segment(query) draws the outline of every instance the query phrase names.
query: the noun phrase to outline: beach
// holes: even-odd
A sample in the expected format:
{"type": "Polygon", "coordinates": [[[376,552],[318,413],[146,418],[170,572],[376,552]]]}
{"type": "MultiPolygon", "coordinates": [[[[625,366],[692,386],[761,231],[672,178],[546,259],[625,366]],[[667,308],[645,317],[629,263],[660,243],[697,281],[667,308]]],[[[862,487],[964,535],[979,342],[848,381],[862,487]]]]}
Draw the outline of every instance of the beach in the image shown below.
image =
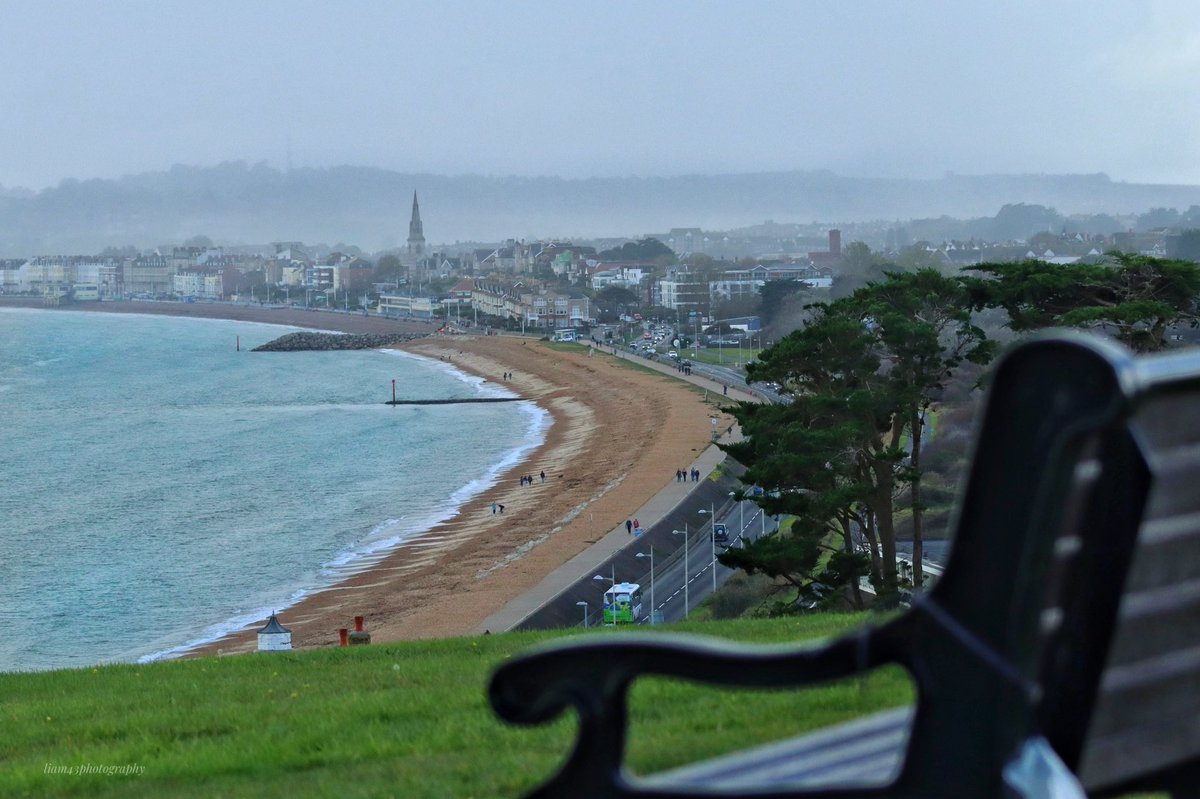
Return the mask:
{"type": "MultiPolygon", "coordinates": [[[[353,628],[354,616],[363,616],[374,643],[483,633],[480,624],[501,606],[537,585],[542,578],[619,526],[708,447],[715,404],[703,402],[703,392],[672,377],[631,367],[608,354],[557,349],[532,337],[438,334],[434,325],[373,317],[222,304],[106,303],[93,310],[211,317],[364,333],[419,331],[433,334],[400,348],[496,382],[547,410],[553,419],[544,443],[499,478],[498,484],[465,504],[456,516],[407,542],[365,570],[280,612],[280,619],[292,632],[296,649],[337,645],[339,628],[353,628]],[[533,475],[532,485],[522,485],[522,475],[533,475]]],[[[257,622],[244,630],[196,650],[192,654],[234,653],[255,649],[257,622]]],[[[716,411],[721,428],[733,421],[716,411]]]]}

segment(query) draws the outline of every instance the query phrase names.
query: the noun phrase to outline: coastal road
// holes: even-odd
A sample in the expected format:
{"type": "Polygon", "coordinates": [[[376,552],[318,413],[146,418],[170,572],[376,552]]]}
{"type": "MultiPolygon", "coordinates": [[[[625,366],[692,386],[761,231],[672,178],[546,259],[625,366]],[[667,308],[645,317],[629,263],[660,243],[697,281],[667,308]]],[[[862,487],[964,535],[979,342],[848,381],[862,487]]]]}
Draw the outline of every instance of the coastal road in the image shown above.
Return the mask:
{"type": "MultiPolygon", "coordinates": [[[[712,447],[700,459],[708,462],[700,482],[670,483],[661,495],[658,508],[642,507],[640,517],[653,520],[639,537],[629,537],[622,526],[543,581],[549,591],[539,601],[533,591],[515,600],[488,620],[484,626],[493,629],[548,629],[582,625],[585,617],[589,626],[600,624],[603,595],[612,582],[637,582],[643,587],[643,615],[650,617],[651,582],[650,551],[654,551],[654,603],[661,607],[665,618],[682,618],[685,613],[683,594],[683,568],[684,537],[671,531],[688,529],[688,605],[693,606],[712,590],[712,546],[709,538],[711,509],[716,509],[719,521],[726,524],[731,544],[744,526],[749,537],[773,526],[768,518],[765,524],[752,502],[739,507],[731,496],[739,487],[740,466],[712,447]]],[[[718,585],[731,573],[720,566],[718,572],[718,585]]]]}
{"type": "MultiPolygon", "coordinates": [[[[726,525],[729,540],[725,543],[714,542],[711,535],[712,525],[706,524],[698,530],[688,530],[686,568],[682,546],[670,556],[656,561],[652,584],[648,573],[642,585],[644,605],[660,613],[663,622],[679,621],[687,617],[692,609],[702,602],[713,592],[714,582],[718,588],[736,572],[714,560],[726,547],[738,547],[745,541],[752,541],[776,529],[775,523],[752,502],[744,500],[717,512],[717,523],[726,525]]],[[[651,614],[647,611],[645,619],[650,620],[651,614]]]]}

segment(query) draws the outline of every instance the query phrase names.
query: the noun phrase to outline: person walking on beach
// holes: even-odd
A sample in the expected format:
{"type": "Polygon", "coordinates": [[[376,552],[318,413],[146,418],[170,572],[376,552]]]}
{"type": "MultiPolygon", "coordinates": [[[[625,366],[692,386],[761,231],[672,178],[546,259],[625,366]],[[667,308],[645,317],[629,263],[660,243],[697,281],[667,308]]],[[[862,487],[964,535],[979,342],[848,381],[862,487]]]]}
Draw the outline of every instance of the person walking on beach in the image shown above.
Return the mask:
{"type": "Polygon", "coordinates": [[[503,514],[505,506],[502,504],[498,504],[500,514],[503,514]]]}
{"type": "Polygon", "coordinates": [[[627,530],[627,534],[632,534],[633,524],[632,520],[627,519],[625,525],[627,530]]]}
{"type": "Polygon", "coordinates": [[[545,482],[546,476],[544,470],[539,473],[541,483],[544,484],[545,482]]]}
{"type": "Polygon", "coordinates": [[[495,515],[497,511],[497,503],[493,502],[491,507],[492,509],[492,514],[495,515]]]}

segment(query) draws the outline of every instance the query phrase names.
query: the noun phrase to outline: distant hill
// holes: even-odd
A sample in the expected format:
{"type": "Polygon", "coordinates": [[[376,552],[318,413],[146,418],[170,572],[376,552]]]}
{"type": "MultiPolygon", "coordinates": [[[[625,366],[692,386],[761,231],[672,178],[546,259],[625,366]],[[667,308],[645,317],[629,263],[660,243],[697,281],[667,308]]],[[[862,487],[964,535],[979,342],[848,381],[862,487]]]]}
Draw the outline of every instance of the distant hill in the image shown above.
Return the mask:
{"type": "Polygon", "coordinates": [[[1038,175],[948,176],[933,180],[850,178],[823,171],[669,177],[576,179],[409,174],[359,166],[283,171],[234,161],[211,167],[184,167],[108,180],[69,180],[39,192],[0,189],[0,258],[37,254],[98,252],[106,246],[175,244],[195,235],[207,235],[219,244],[268,242],[275,240],[355,244],[369,251],[401,245],[406,238],[413,190],[419,193],[425,234],[430,243],[529,237],[583,237],[633,235],[685,226],[717,231],[766,221],[845,223],[865,220],[991,216],[1008,203],[1048,205],[1063,214],[1100,213],[1140,213],[1159,207],[1183,209],[1200,204],[1200,186],[1136,184],[1113,181],[1105,175],[1038,175]]]}

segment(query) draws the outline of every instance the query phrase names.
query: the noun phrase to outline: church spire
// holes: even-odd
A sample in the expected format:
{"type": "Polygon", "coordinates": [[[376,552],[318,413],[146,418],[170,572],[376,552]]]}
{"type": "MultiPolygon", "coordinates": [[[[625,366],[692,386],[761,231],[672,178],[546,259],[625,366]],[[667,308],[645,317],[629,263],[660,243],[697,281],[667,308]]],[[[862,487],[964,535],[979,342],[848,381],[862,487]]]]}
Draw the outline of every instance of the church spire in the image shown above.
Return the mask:
{"type": "Polygon", "coordinates": [[[424,256],[425,246],[422,223],[420,216],[417,194],[414,190],[412,210],[407,247],[407,253],[410,257],[417,258],[424,256]]]}

